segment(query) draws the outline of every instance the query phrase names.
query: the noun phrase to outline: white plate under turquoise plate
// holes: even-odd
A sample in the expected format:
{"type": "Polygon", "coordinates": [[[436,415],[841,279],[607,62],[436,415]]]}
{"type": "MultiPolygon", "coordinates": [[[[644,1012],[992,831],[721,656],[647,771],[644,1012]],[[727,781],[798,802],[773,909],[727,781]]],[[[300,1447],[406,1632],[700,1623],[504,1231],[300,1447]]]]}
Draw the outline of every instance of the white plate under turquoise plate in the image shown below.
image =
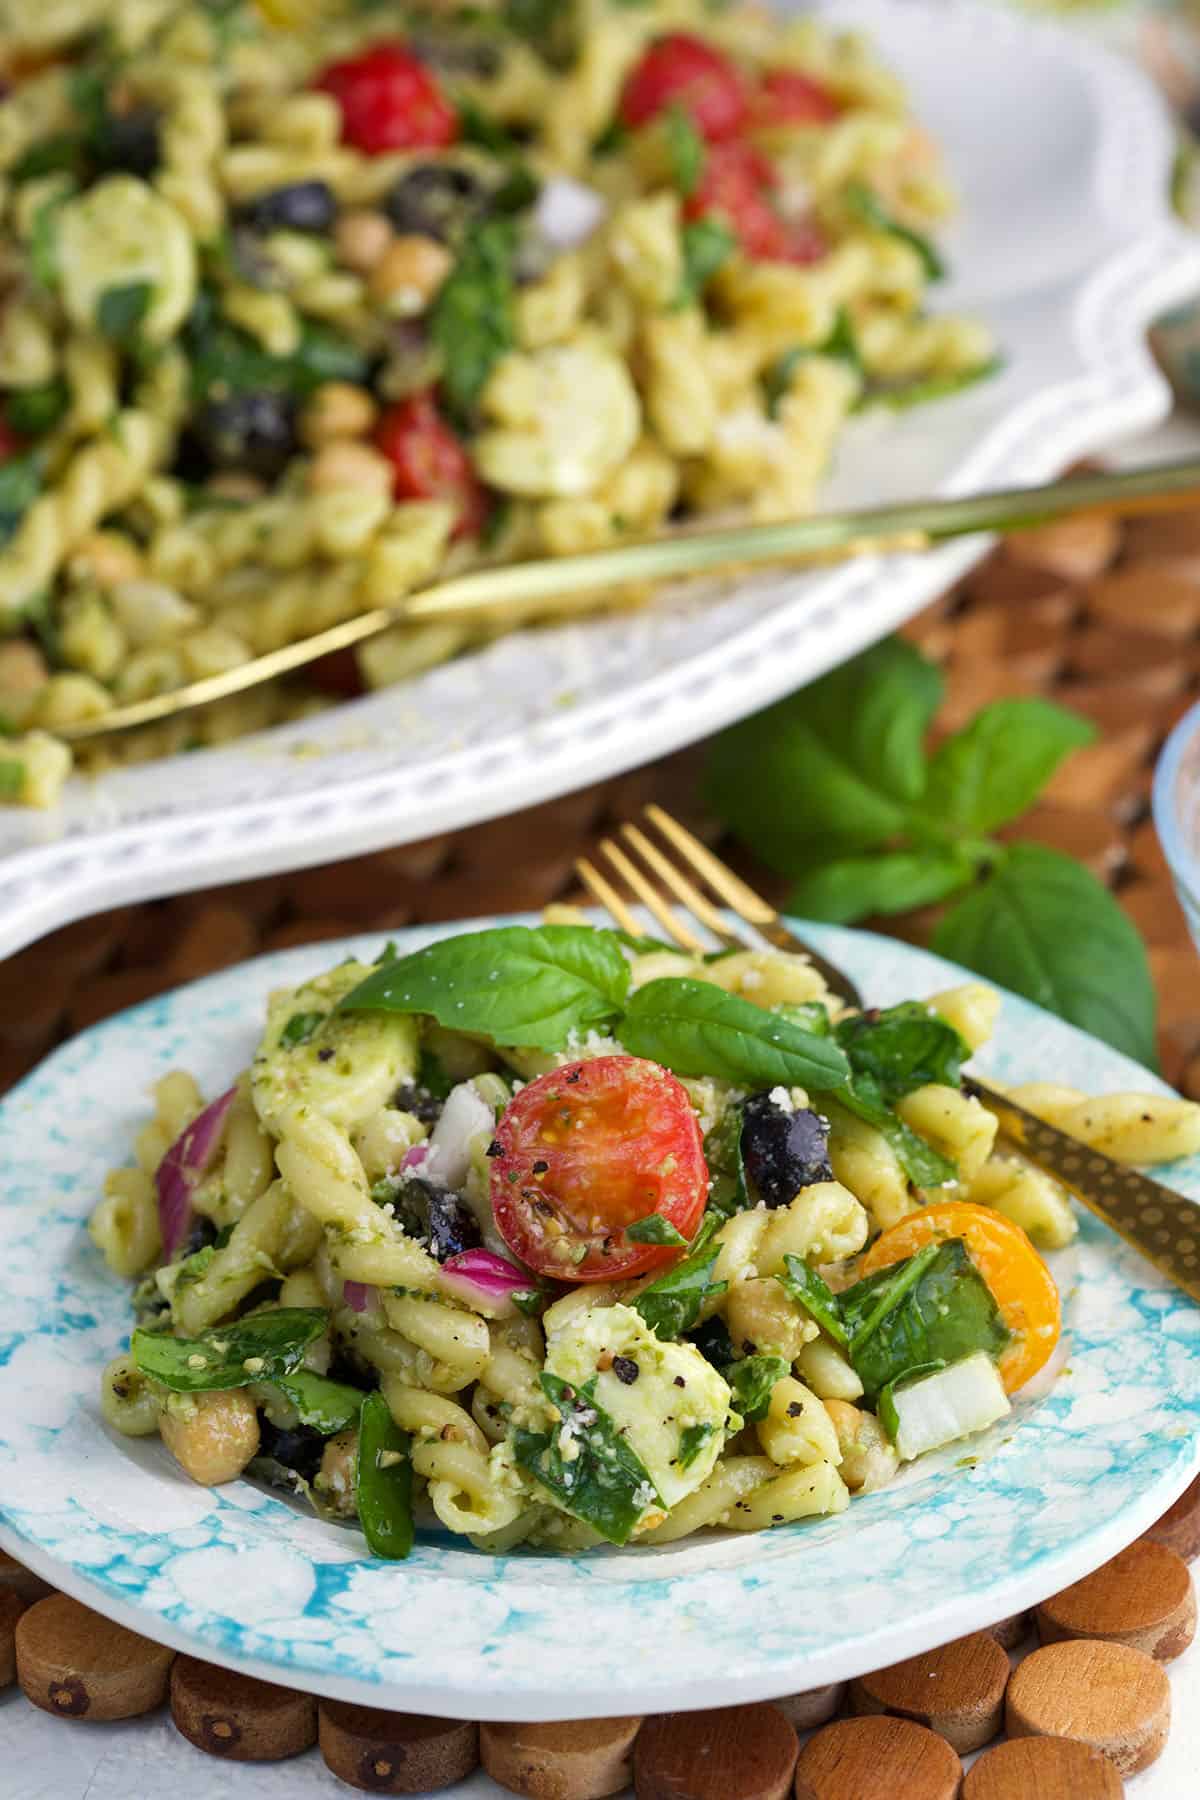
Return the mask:
{"type": "MultiPolygon", "coordinates": [[[[981,551],[979,539],[926,556],[878,559],[808,576],[770,574],[666,597],[644,611],[515,634],[397,688],[228,746],[73,782],[61,807],[47,816],[0,808],[0,955],[68,920],[110,905],[342,857],[471,824],[599,780],[692,741],[815,677],[894,628],[950,583],[981,551]]],[[[967,309],[990,322],[1008,359],[1001,377],[909,415],[864,417],[847,433],[824,497],[830,507],[1040,481],[1166,416],[1169,394],[1145,347],[1145,326],[1158,312],[1200,291],[1200,240],[1173,220],[1167,195],[1175,135],[1160,98],[1132,64],[1052,23],[967,0],[826,0],[833,20],[865,28],[910,87],[916,112],[944,148],[963,206],[945,241],[953,278],[929,296],[934,310],[967,309]]]]}
{"type": "MultiPolygon", "coordinates": [[[[245,1481],[212,1492],[188,1482],[157,1442],[119,1440],[100,1421],[96,1377],[128,1334],[127,1289],[108,1275],[83,1228],[108,1166],[125,1159],[152,1081],[182,1063],[216,1092],[251,1053],[267,993],[351,953],[378,954],[374,936],[274,955],[177,991],[100,1025],[60,1050],[0,1105],[0,1184],[4,1225],[0,1266],[0,1541],[60,1587],[150,1636],[267,1678],[395,1708],[485,1718],[592,1716],[699,1707],[780,1695],[875,1668],[1018,1611],[1098,1565],[1152,1523],[1196,1472],[1200,1418],[1200,1311],[1089,1219],[1060,1273],[1068,1332],[1064,1367],[1049,1392],[1020,1401],[1005,1426],[934,1463],[836,1517],[751,1536],[715,1534],[664,1549],[607,1551],[574,1558],[484,1555],[447,1538],[422,1542],[403,1565],[370,1560],[356,1531],[322,1523],[245,1481]]],[[[1098,1092],[1159,1085],[1129,1060],[1013,997],[982,1066],[1004,1079],[1049,1078],[1098,1092]]],[[[893,941],[826,927],[811,934],[881,1004],[934,991],[956,976],[949,964],[893,941]]],[[[1200,1158],[1171,1171],[1175,1184],[1200,1198],[1200,1158]]],[[[444,934],[445,928],[401,936],[405,948],[444,934]]]]}

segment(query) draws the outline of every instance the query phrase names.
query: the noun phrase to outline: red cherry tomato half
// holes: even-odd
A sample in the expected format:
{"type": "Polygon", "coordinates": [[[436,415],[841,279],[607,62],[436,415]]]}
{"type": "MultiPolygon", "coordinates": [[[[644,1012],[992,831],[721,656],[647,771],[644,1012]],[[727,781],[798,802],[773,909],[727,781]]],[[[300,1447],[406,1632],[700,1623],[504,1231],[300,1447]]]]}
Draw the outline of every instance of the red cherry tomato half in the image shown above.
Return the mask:
{"type": "Polygon", "coordinates": [[[842,106],[822,83],[798,71],[779,69],[767,73],[763,78],[754,102],[755,122],[766,125],[826,124],[841,115],[842,106]]]}
{"type": "Polygon", "coordinates": [[[748,107],[746,88],[738,69],[723,55],[702,39],[687,33],[673,33],[658,40],[646,52],[627,79],[619,111],[624,124],[635,130],[671,106],[678,106],[689,115],[699,132],[712,143],[734,137],[746,122],[748,107]]]}
{"type": "Polygon", "coordinates": [[[316,77],[313,86],[337,99],[342,114],[342,140],[369,155],[404,149],[447,146],[457,140],[460,127],[457,115],[426,66],[400,43],[379,42],[356,56],[329,65],[316,77]]]}
{"type": "Polygon", "coordinates": [[[770,162],[761,152],[744,143],[714,145],[709,151],[701,180],[684,208],[688,219],[718,217],[733,231],[743,252],[753,260],[812,263],[827,253],[827,241],[810,220],[788,220],[781,216],[774,202],[775,172],[770,162]]]}
{"type": "Polygon", "coordinates": [[[0,414],[0,464],[7,462],[20,454],[23,448],[23,440],[14,432],[0,414]]]}
{"type": "Polygon", "coordinates": [[[684,1088],[674,1075],[653,1062],[623,1054],[573,1063],[533,1081],[516,1095],[497,1125],[491,1163],[491,1199],[498,1229],[513,1253],[538,1273],[569,1282],[623,1279],[680,1257],[680,1247],[638,1243],[625,1238],[625,1227],[656,1213],[688,1239],[692,1238],[706,1204],[708,1177],[699,1127],[684,1088]]]}
{"type": "Polygon", "coordinates": [[[396,499],[438,499],[454,503],[459,510],[454,537],[478,534],[489,510],[487,496],[464,447],[442,417],[431,393],[426,390],[390,407],[382,414],[375,431],[375,445],[393,466],[393,492],[396,499]]]}

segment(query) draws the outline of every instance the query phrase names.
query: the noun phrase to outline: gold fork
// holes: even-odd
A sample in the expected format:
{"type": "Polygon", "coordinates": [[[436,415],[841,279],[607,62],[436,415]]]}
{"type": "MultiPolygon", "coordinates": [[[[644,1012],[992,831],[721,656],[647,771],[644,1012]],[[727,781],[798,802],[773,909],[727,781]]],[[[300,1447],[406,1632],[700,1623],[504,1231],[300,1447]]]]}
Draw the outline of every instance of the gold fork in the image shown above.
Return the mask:
{"type": "MultiPolygon", "coordinates": [[[[622,883],[676,945],[694,955],[720,948],[758,948],[754,935],[778,948],[805,954],[832,992],[849,1005],[860,1008],[863,1000],[853,979],[792,932],[777,911],[663,808],[651,804],[644,809],[648,830],[630,822],[620,826],[620,840],[604,839],[597,849],[613,878],[584,857],[574,865],[587,890],[624,931],[639,935],[643,925],[618,883],[622,883]],[[732,912],[749,933],[732,930],[728,913],[732,912]]],[[[977,1077],[966,1077],[963,1086],[998,1116],[1002,1131],[1029,1160],[1061,1182],[1077,1199],[1194,1300],[1200,1301],[1200,1210],[1194,1202],[1142,1173],[1124,1166],[1029,1112],[977,1077]]]]}

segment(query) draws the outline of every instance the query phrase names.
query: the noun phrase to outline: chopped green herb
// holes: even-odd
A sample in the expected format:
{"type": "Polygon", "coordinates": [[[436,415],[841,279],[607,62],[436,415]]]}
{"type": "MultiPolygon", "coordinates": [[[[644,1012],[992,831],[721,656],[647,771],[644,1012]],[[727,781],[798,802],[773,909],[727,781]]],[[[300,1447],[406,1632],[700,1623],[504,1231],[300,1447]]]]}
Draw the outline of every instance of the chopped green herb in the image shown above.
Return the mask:
{"type": "Polygon", "coordinates": [[[699,299],[708,283],[736,248],[737,241],[732,231],[720,219],[709,217],[685,224],[682,235],[684,271],[674,304],[677,310],[688,307],[699,299]]]}
{"type": "Polygon", "coordinates": [[[667,151],[674,185],[684,197],[690,197],[695,191],[703,175],[706,158],[705,144],[690,115],[678,104],[668,110],[664,123],[667,151]]]}
{"type": "Polygon", "coordinates": [[[715,1431],[714,1425],[708,1422],[686,1426],[681,1432],[677,1462],[681,1471],[689,1468],[698,1458],[715,1431]]]}
{"type": "Polygon", "coordinates": [[[770,1355],[753,1355],[735,1363],[724,1373],[732,1392],[734,1409],[747,1421],[759,1421],[767,1415],[772,1390],[777,1382],[790,1372],[790,1364],[781,1357],[770,1355]]]}
{"type": "Polygon", "coordinates": [[[517,228],[510,218],[495,218],[486,222],[470,233],[455,266],[437,294],[429,313],[429,338],[442,357],[442,393],[452,418],[462,427],[471,423],[494,365],[515,343],[514,305],[517,228]]]}
{"type": "Polygon", "coordinates": [[[687,1247],[687,1238],[663,1215],[655,1213],[635,1221],[625,1227],[625,1237],[633,1243],[679,1247],[687,1247]]]}
{"type": "Polygon", "coordinates": [[[846,1348],[848,1340],[837,1297],[818,1272],[796,1255],[788,1252],[785,1256],[785,1273],[779,1274],[777,1278],[786,1291],[839,1346],[846,1348]]]}
{"type": "Polygon", "coordinates": [[[373,1555],[392,1560],[404,1559],[411,1553],[414,1537],[412,1506],[412,1471],[409,1436],[395,1424],[383,1394],[377,1390],[367,1395],[361,1405],[355,1479],[355,1496],[359,1522],[373,1555]]]}
{"type": "Polygon", "coordinates": [[[764,400],[768,417],[777,418],[780,406],[790,387],[798,367],[806,360],[815,355],[843,361],[860,376],[864,370],[851,319],[845,308],[840,308],[834,326],[828,337],[818,346],[797,345],[786,351],[771,364],[762,376],[764,400]]]}
{"type": "Polygon", "coordinates": [[[302,1012],[291,1015],[280,1033],[279,1043],[281,1047],[290,1048],[297,1047],[309,1041],[324,1023],[327,1015],[319,1012],[302,1012]]]}
{"type": "Polygon", "coordinates": [[[227,1325],[212,1327],[192,1340],[137,1330],[130,1341],[134,1360],[139,1370],[177,1392],[195,1392],[242,1387],[288,1374],[300,1361],[307,1347],[327,1328],[328,1314],[316,1309],[283,1308],[251,1316],[227,1325]]]}
{"type": "Polygon", "coordinates": [[[615,1426],[611,1417],[594,1399],[595,1380],[578,1389],[546,1371],[541,1376],[542,1389],[559,1413],[561,1422],[545,1434],[518,1429],[513,1434],[515,1460],[572,1515],[585,1521],[610,1543],[625,1544],[649,1506],[662,1502],[644,1464],[615,1426]],[[568,1446],[575,1453],[568,1461],[562,1453],[568,1446]]]}
{"type": "Polygon", "coordinates": [[[7,799],[18,799],[25,785],[26,771],[24,763],[16,759],[8,758],[0,760],[0,795],[7,799]]]}
{"type": "Polygon", "coordinates": [[[14,536],[26,511],[37,497],[41,483],[39,464],[30,454],[11,458],[0,466],[0,547],[14,536]]]}
{"type": "Polygon", "coordinates": [[[151,283],[143,280],[108,288],[100,296],[96,309],[96,325],[100,332],[114,343],[125,345],[133,341],[152,303],[154,290],[151,283]]]}
{"type": "Polygon", "coordinates": [[[742,1149],[743,1110],[739,1104],[728,1105],[721,1121],[705,1136],[703,1148],[711,1183],[708,1204],[709,1212],[727,1218],[747,1209],[753,1204],[747,1184],[742,1149]]]}
{"type": "Polygon", "coordinates": [[[852,212],[867,226],[909,245],[918,255],[926,277],[931,283],[943,279],[946,273],[945,264],[936,248],[927,236],[903,224],[894,217],[873,189],[863,182],[854,182],[846,189],[845,200],[852,212]]]}
{"type": "Polygon", "coordinates": [[[538,1287],[513,1291],[510,1295],[512,1302],[522,1314],[528,1317],[539,1317],[549,1303],[551,1295],[546,1291],[538,1287]]]}
{"type": "Polygon", "coordinates": [[[59,424],[67,411],[70,403],[70,394],[65,382],[56,378],[37,386],[13,390],[8,394],[4,410],[7,424],[21,436],[36,437],[44,435],[59,424]]]}

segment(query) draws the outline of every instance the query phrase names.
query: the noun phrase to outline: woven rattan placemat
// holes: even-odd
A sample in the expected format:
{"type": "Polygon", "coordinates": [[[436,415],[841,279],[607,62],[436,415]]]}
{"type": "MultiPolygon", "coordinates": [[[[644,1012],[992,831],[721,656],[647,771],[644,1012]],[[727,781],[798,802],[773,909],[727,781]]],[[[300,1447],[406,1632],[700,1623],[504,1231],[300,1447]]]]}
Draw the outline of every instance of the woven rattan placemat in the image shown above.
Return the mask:
{"type": "MultiPolygon", "coordinates": [[[[989,699],[1032,692],[1051,696],[1091,717],[1101,734],[1093,746],[1076,754],[1018,830],[1078,856],[1110,882],[1148,941],[1159,992],[1162,1060],[1168,1078],[1200,1097],[1200,959],[1191,945],[1148,810],[1152,769],[1163,738],[1200,687],[1200,515],[1199,511],[1122,522],[1086,520],[1032,531],[991,555],[967,579],[915,619],[906,634],[947,668],[947,698],[938,724],[953,730],[989,699]]],[[[521,909],[576,895],[572,862],[613,825],[653,798],[686,818],[777,901],[788,886],[753,865],[697,807],[701,746],[529,811],[448,835],[355,859],[109,912],[64,928],[0,965],[0,1088],[10,1086],[62,1037],[160,991],[267,950],[369,929],[521,909]]],[[[880,926],[919,943],[928,932],[932,914],[920,913],[880,926]]]]}

